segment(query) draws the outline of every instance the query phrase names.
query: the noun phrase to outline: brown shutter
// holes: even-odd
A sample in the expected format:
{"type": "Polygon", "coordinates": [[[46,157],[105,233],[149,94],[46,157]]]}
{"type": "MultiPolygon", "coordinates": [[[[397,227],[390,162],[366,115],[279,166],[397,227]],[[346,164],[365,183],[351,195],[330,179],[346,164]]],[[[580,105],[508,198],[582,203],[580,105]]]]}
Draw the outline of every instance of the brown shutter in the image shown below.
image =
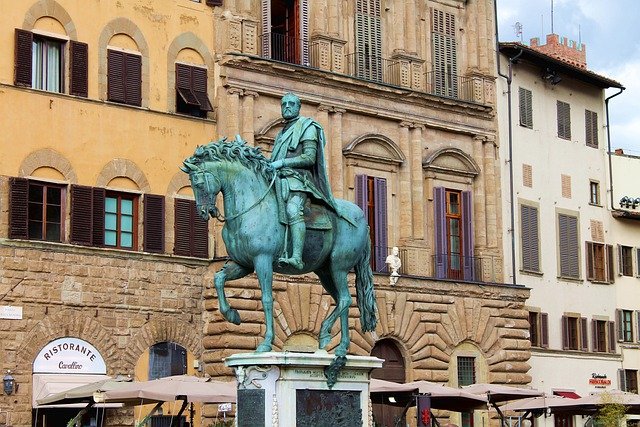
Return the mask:
{"type": "Polygon", "coordinates": [[[608,322],[608,332],[609,348],[609,352],[614,353],[616,352],[616,331],[615,322],[611,321],[608,322]]]}
{"type": "Polygon", "coordinates": [[[33,36],[31,32],[20,29],[15,29],[15,40],[14,63],[14,85],[21,86],[31,87],[32,83],[32,52],[33,36]]]}
{"type": "Polygon", "coordinates": [[[613,263],[613,245],[605,245],[605,265],[607,277],[606,280],[609,283],[614,283],[615,279],[613,263]]]}
{"type": "Polygon", "coordinates": [[[562,349],[566,350],[570,348],[569,337],[568,324],[568,320],[567,316],[562,316],[561,320],[562,342],[562,349]]]}
{"type": "Polygon", "coordinates": [[[588,325],[587,318],[585,317],[581,317],[580,320],[581,327],[580,338],[581,350],[584,351],[588,351],[588,325]]]}
{"type": "Polygon", "coordinates": [[[198,100],[191,90],[192,84],[192,67],[182,64],[175,64],[176,74],[176,89],[179,95],[183,99],[186,104],[194,106],[199,106],[198,100]]]}
{"type": "Polygon", "coordinates": [[[9,211],[9,237],[12,239],[28,239],[28,190],[29,184],[28,180],[24,178],[13,177],[9,179],[10,188],[9,211]]]}
{"type": "Polygon", "coordinates": [[[626,371],[623,369],[618,369],[618,380],[619,390],[625,392],[627,392],[626,375],[626,371]]]}
{"type": "Polygon", "coordinates": [[[592,351],[596,352],[601,350],[598,347],[598,333],[597,335],[598,330],[597,321],[593,319],[592,320],[591,322],[592,326],[592,351]]]}
{"type": "Polygon", "coordinates": [[[197,213],[196,210],[195,202],[192,202],[192,226],[193,224],[192,233],[192,254],[194,257],[205,258],[209,258],[208,241],[208,221],[203,220],[197,213]]]}
{"type": "Polygon", "coordinates": [[[74,41],[70,41],[70,94],[78,96],[87,97],[88,95],[88,45],[85,43],[74,41]]]}
{"type": "Polygon", "coordinates": [[[174,254],[184,256],[190,256],[191,254],[190,248],[191,234],[191,230],[190,221],[192,206],[193,201],[182,199],[174,199],[174,254]]]}
{"type": "Polygon", "coordinates": [[[144,194],[144,252],[164,253],[164,228],[165,208],[164,197],[159,195],[144,194]]]}
{"type": "Polygon", "coordinates": [[[624,339],[624,319],[623,310],[619,309],[616,309],[615,314],[615,319],[617,323],[617,333],[616,337],[618,341],[623,341],[624,339]]]}
{"type": "Polygon", "coordinates": [[[592,242],[585,242],[585,258],[586,262],[587,280],[594,280],[595,278],[594,246],[592,242]]]}
{"type": "Polygon", "coordinates": [[[640,311],[636,311],[634,316],[635,318],[634,320],[636,321],[634,327],[635,325],[635,334],[636,342],[640,342],[640,311]]]}
{"type": "Polygon", "coordinates": [[[577,217],[561,214],[558,215],[559,235],[560,269],[560,276],[564,277],[579,278],[578,228],[577,225],[577,217]]]}
{"type": "Polygon", "coordinates": [[[191,67],[191,73],[192,77],[191,81],[192,85],[192,91],[196,98],[201,110],[206,111],[212,111],[213,109],[207,95],[207,69],[203,68],[195,67],[191,67]]]}
{"type": "Polygon", "coordinates": [[[123,52],[112,50],[108,50],[108,100],[110,101],[124,103],[125,101],[125,86],[124,82],[125,66],[124,57],[125,53],[123,52]]]}
{"type": "Polygon", "coordinates": [[[538,209],[534,207],[526,205],[521,205],[521,236],[522,258],[522,269],[526,271],[532,271],[537,272],[540,270],[539,263],[539,251],[538,220],[538,209]]]}
{"type": "Polygon", "coordinates": [[[542,348],[547,348],[549,347],[549,338],[548,317],[548,313],[541,313],[540,315],[541,335],[540,333],[541,341],[540,343],[542,348]]]}
{"type": "Polygon", "coordinates": [[[105,220],[105,201],[106,191],[102,188],[94,188],[92,196],[93,213],[92,214],[92,246],[104,246],[105,220]]]}
{"type": "Polygon", "coordinates": [[[92,233],[93,211],[92,206],[93,202],[92,197],[92,187],[73,185],[71,187],[71,214],[70,212],[71,228],[70,239],[71,243],[83,245],[92,245],[92,233]]]}
{"type": "Polygon", "coordinates": [[[524,88],[520,87],[519,90],[519,99],[520,121],[520,125],[529,128],[533,128],[532,113],[532,92],[524,88]]]}
{"type": "Polygon", "coordinates": [[[141,106],[141,88],[142,82],[141,77],[142,65],[141,56],[133,54],[125,54],[125,78],[124,82],[125,88],[125,102],[130,105],[141,106]]]}

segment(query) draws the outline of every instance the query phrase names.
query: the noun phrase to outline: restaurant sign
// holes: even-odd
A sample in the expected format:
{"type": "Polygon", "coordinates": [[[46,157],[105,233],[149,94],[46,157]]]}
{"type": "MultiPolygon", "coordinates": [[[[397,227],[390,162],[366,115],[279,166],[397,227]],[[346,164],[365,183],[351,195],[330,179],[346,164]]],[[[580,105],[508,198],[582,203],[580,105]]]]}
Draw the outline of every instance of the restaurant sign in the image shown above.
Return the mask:
{"type": "Polygon", "coordinates": [[[33,373],[67,373],[90,374],[106,374],[106,366],[103,358],[97,350],[97,349],[87,342],[77,338],[67,337],[55,340],[49,343],[40,351],[35,360],[33,366],[33,373]]]}
{"type": "Polygon", "coordinates": [[[606,388],[606,387],[611,385],[611,379],[608,379],[606,374],[604,374],[592,373],[591,379],[590,377],[589,380],[589,385],[593,385],[597,388],[606,388]]]}

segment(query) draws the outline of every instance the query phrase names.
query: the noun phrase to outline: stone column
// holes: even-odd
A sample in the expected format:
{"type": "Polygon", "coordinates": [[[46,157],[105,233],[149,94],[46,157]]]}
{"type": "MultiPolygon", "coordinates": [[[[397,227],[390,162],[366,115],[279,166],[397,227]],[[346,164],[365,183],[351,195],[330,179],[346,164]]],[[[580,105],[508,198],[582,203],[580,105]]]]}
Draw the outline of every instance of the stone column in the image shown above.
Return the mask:
{"type": "Polygon", "coordinates": [[[487,7],[486,0],[481,0],[477,2],[478,8],[476,19],[479,24],[478,29],[478,42],[477,51],[479,56],[478,59],[478,66],[481,72],[486,73],[489,71],[488,64],[488,55],[492,52],[494,52],[493,46],[489,46],[489,37],[487,33],[487,26],[488,20],[487,14],[491,9],[487,7]]]}
{"type": "Polygon", "coordinates": [[[405,32],[406,36],[405,43],[405,49],[408,53],[415,54],[417,53],[417,36],[416,19],[417,15],[416,4],[415,0],[405,0],[405,26],[406,24],[405,32]]]}
{"type": "Polygon", "coordinates": [[[410,131],[410,139],[411,149],[410,153],[411,161],[411,175],[412,207],[413,237],[420,240],[424,240],[424,192],[423,188],[422,151],[422,135],[423,125],[415,125],[410,131]]]}
{"type": "Polygon", "coordinates": [[[240,96],[243,92],[241,88],[227,88],[226,107],[228,108],[219,110],[224,114],[219,114],[219,118],[223,119],[220,127],[219,128],[219,133],[221,137],[226,136],[232,139],[236,134],[240,133],[240,96]]]}
{"type": "Polygon", "coordinates": [[[399,201],[400,211],[399,215],[400,233],[400,239],[409,239],[412,237],[413,225],[413,218],[411,210],[413,206],[412,203],[411,178],[411,168],[412,160],[409,136],[409,128],[412,124],[408,122],[401,122],[399,125],[399,146],[401,150],[405,155],[407,161],[400,166],[399,175],[399,201]]]}
{"type": "Polygon", "coordinates": [[[340,37],[340,8],[341,0],[327,0],[328,22],[328,32],[330,36],[340,37]]]}
{"type": "Polygon", "coordinates": [[[329,150],[331,154],[331,187],[335,197],[338,198],[344,198],[344,181],[343,158],[342,151],[343,147],[342,136],[342,118],[343,114],[346,110],[338,108],[333,108],[330,117],[330,148],[329,150]]]}
{"type": "Polygon", "coordinates": [[[474,230],[475,244],[480,248],[485,248],[487,244],[486,213],[486,200],[485,187],[484,164],[483,143],[487,137],[476,135],[473,139],[473,157],[481,170],[479,176],[475,179],[473,189],[474,211],[474,230]]]}
{"type": "Polygon", "coordinates": [[[496,174],[495,167],[496,151],[495,140],[487,138],[483,143],[484,159],[483,163],[486,207],[486,220],[487,242],[487,247],[492,248],[496,248],[498,242],[497,238],[499,230],[497,228],[497,192],[500,184],[496,182],[496,174]]]}
{"type": "Polygon", "coordinates": [[[330,130],[329,115],[329,111],[331,111],[331,107],[326,105],[319,105],[317,108],[317,112],[315,118],[325,131],[325,135],[327,139],[327,144],[324,148],[324,155],[327,169],[327,173],[331,181],[333,180],[332,175],[332,170],[331,151],[333,143],[332,137],[333,136],[329,134],[330,130]]]}
{"type": "Polygon", "coordinates": [[[313,28],[310,29],[310,33],[318,32],[321,33],[327,33],[327,20],[328,22],[327,14],[328,4],[331,0],[316,0],[312,2],[309,2],[310,11],[310,15],[314,17],[313,20],[313,28]]]}
{"type": "Polygon", "coordinates": [[[467,45],[467,54],[468,68],[471,70],[478,70],[478,30],[479,24],[477,16],[477,2],[474,1],[467,4],[468,11],[466,15],[472,19],[468,20],[466,31],[467,45]]]}
{"type": "Polygon", "coordinates": [[[257,92],[245,90],[242,99],[242,110],[241,108],[242,120],[241,135],[248,145],[255,146],[254,135],[254,100],[259,96],[257,92]]]}
{"type": "Polygon", "coordinates": [[[393,23],[394,45],[394,51],[406,52],[405,46],[406,24],[407,19],[405,15],[406,11],[406,6],[401,2],[393,2],[393,15],[394,19],[393,23]]]}

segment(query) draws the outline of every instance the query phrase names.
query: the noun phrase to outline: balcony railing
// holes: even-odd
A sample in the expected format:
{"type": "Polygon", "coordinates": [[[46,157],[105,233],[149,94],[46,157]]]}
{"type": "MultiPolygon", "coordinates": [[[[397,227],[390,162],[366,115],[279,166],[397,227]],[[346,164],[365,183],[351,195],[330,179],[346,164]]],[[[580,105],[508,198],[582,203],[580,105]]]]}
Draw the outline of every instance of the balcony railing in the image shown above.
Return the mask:
{"type": "Polygon", "coordinates": [[[466,77],[438,71],[425,72],[426,85],[425,89],[427,93],[434,95],[469,101],[479,101],[475,95],[477,85],[481,85],[480,89],[484,90],[484,79],[475,77],[466,77]]]}
{"type": "MultiPolygon", "coordinates": [[[[400,276],[406,275],[416,277],[453,280],[469,282],[497,283],[500,258],[488,256],[480,257],[475,256],[467,257],[451,254],[432,255],[427,249],[411,247],[399,247],[399,257],[401,261],[400,276]]],[[[392,248],[375,246],[372,250],[372,270],[377,273],[389,273],[388,265],[385,263],[387,255],[392,253],[392,248]]]]}
{"type": "Polygon", "coordinates": [[[398,61],[377,56],[366,55],[359,53],[354,53],[345,55],[346,74],[355,77],[370,81],[391,84],[398,84],[398,76],[400,64],[398,61]]]}
{"type": "Polygon", "coordinates": [[[299,65],[310,66],[309,59],[310,44],[309,40],[289,36],[279,33],[264,33],[259,36],[260,49],[260,57],[299,65]]]}

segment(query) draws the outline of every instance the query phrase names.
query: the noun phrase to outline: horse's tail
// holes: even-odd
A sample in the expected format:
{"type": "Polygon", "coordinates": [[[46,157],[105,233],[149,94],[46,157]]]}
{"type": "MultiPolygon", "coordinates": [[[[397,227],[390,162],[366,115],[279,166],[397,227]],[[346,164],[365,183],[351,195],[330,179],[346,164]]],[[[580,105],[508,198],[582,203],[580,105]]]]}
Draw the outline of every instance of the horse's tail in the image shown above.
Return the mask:
{"type": "Polygon", "coordinates": [[[359,307],[362,328],[363,332],[374,331],[377,323],[376,310],[376,301],[373,283],[373,275],[370,264],[371,250],[371,245],[368,237],[364,253],[355,266],[356,299],[359,307]]]}

